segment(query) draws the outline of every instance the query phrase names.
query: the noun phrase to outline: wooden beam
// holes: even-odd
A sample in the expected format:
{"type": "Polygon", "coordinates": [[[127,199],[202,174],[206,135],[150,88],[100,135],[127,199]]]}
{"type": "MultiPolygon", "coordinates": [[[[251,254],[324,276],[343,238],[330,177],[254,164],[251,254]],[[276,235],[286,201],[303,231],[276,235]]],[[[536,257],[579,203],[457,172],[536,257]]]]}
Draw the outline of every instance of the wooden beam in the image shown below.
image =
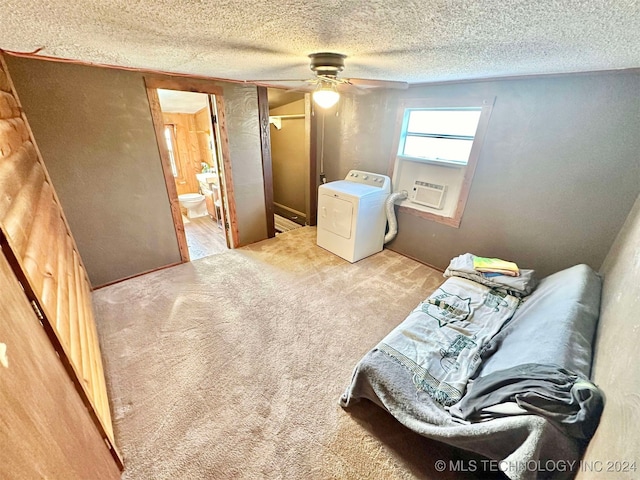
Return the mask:
{"type": "Polygon", "coordinates": [[[154,75],[145,75],[145,84],[147,88],[175,90],[182,91],[188,91],[200,93],[204,93],[216,95],[223,95],[223,88],[212,84],[212,81],[203,79],[183,77],[174,77],[154,75]]]}
{"type": "Polygon", "coordinates": [[[269,115],[268,95],[267,88],[259,86],[257,89],[258,97],[258,110],[260,129],[264,191],[267,229],[267,234],[270,239],[275,236],[274,206],[273,203],[273,176],[271,150],[270,136],[269,115]]]}
{"type": "Polygon", "coordinates": [[[311,113],[309,116],[308,128],[309,142],[309,210],[307,218],[307,224],[314,227],[317,223],[317,199],[319,183],[317,168],[317,134],[318,126],[317,117],[313,109],[313,102],[307,99],[311,113]]]}

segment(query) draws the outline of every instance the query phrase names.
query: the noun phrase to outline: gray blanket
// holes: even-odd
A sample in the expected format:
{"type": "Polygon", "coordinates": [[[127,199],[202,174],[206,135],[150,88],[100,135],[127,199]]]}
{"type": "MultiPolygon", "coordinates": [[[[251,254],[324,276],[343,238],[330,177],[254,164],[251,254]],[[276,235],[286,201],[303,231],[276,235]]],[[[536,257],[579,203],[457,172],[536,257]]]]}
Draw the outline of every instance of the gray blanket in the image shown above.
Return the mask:
{"type": "Polygon", "coordinates": [[[511,480],[534,480],[540,478],[564,479],[573,477],[571,471],[562,471],[560,465],[574,465],[581,456],[582,452],[580,443],[564,433],[543,417],[532,415],[520,415],[504,417],[477,423],[459,423],[438,403],[427,393],[415,387],[412,372],[380,350],[374,349],[365,355],[356,368],[351,384],[340,400],[342,407],[348,407],[364,398],[369,400],[386,410],[405,426],[423,436],[463,449],[475,452],[499,463],[499,467],[511,480]],[[559,465],[557,471],[552,472],[552,476],[538,475],[538,465],[559,465]]]}
{"type": "MultiPolygon", "coordinates": [[[[382,343],[365,355],[355,368],[352,380],[339,401],[344,408],[364,398],[373,402],[386,410],[407,427],[421,435],[481,454],[490,459],[500,461],[499,465],[506,475],[513,480],[531,480],[545,478],[563,479],[573,477],[585,445],[584,441],[569,436],[543,416],[527,414],[502,417],[476,423],[461,422],[451,415],[445,406],[435,400],[425,389],[417,388],[414,371],[398,359],[379,348],[382,343]]],[[[537,289],[523,301],[511,320],[494,336],[480,352],[481,361],[476,377],[527,363],[541,364],[550,363],[588,378],[591,364],[593,336],[598,318],[601,282],[597,274],[586,265],[578,265],[543,279],[537,289]]]]}
{"type": "Polygon", "coordinates": [[[587,440],[592,437],[598,425],[604,404],[604,399],[600,390],[589,380],[556,365],[524,364],[519,366],[497,371],[469,383],[465,397],[448,411],[453,415],[463,419],[472,419],[495,418],[502,415],[495,407],[514,402],[519,408],[519,413],[536,413],[548,419],[564,432],[573,437],[587,440]]]}

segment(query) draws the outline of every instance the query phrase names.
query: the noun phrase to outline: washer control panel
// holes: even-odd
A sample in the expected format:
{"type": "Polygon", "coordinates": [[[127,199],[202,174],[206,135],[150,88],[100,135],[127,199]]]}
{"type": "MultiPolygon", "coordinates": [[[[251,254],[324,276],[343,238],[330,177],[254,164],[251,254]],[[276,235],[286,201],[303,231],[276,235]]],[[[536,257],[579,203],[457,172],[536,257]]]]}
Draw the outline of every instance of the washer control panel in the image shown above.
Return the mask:
{"type": "Polygon", "coordinates": [[[346,176],[345,180],[381,188],[388,188],[390,185],[390,178],[387,176],[374,173],[355,170],[351,170],[346,176]]]}

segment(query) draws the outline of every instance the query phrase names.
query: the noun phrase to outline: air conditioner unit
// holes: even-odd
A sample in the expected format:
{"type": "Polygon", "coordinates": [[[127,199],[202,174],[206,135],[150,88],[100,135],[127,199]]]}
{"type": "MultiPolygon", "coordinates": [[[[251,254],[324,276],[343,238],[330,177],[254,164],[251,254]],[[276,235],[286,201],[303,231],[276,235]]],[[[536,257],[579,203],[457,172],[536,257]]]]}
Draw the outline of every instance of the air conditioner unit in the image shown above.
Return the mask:
{"type": "Polygon", "coordinates": [[[409,200],[414,203],[437,209],[443,209],[444,198],[447,186],[445,185],[434,184],[417,180],[414,183],[413,190],[409,200]]]}

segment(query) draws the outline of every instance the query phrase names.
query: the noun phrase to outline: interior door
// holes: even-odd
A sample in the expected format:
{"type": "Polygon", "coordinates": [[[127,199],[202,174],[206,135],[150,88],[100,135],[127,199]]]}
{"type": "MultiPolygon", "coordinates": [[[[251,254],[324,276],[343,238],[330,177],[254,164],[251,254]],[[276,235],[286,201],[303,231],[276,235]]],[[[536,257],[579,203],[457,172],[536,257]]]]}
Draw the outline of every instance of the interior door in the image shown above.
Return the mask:
{"type": "Polygon", "coordinates": [[[0,253],[0,379],[0,446],[0,478],[7,479],[40,478],[114,480],[120,478],[120,473],[75,389],[73,383],[57,357],[56,353],[4,255],[0,253]]]}
{"type": "Polygon", "coordinates": [[[92,306],[89,280],[65,217],[11,83],[4,60],[0,54],[0,239],[3,243],[3,252],[8,259],[29,300],[34,308],[95,423],[116,460],[121,463],[114,444],[114,437],[103,369],[92,306]]]}

